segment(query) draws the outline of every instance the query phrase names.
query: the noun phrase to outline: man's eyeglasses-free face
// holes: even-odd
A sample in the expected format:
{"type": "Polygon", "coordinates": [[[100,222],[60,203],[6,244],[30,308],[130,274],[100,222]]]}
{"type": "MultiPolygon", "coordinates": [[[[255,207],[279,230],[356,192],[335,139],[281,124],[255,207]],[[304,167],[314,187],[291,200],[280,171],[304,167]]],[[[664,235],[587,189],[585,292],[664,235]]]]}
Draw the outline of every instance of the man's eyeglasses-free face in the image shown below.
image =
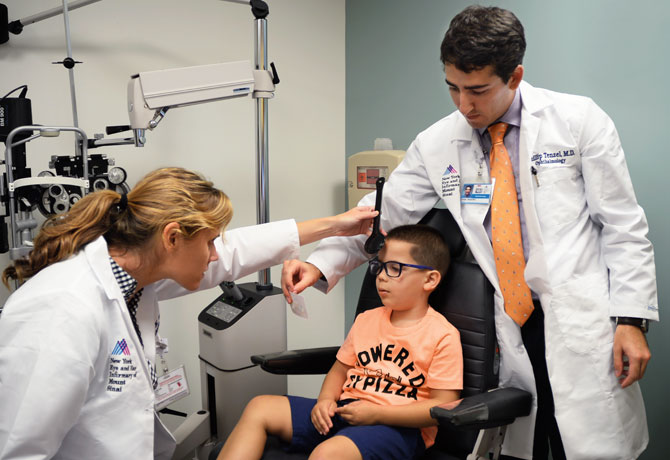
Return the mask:
{"type": "Polygon", "coordinates": [[[404,267],[408,267],[420,269],[434,270],[434,268],[429,266],[404,263],[394,261],[380,262],[377,257],[373,259],[369,260],[369,273],[375,277],[379,275],[383,269],[388,277],[393,278],[397,278],[401,276],[404,267]]]}

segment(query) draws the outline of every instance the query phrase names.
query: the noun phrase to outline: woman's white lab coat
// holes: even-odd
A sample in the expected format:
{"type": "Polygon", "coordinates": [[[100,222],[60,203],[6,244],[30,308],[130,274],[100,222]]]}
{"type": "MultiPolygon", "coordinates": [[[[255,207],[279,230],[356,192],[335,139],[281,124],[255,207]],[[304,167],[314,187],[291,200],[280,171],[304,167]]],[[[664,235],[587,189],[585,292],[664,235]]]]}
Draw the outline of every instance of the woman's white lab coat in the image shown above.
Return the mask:
{"type": "MultiPolygon", "coordinates": [[[[156,415],[154,409],[154,395],[146,358],[155,363],[154,324],[158,316],[158,301],[190,292],[169,279],[145,287],[138,309],[137,318],[146,349],[142,348],[120,290],[111,269],[106,242],[101,236],[74,256],[44,269],[27,282],[10,297],[0,318],[0,459],[134,459],[171,458],[175,443],[156,415]]],[[[200,288],[210,288],[225,280],[232,280],[298,255],[299,239],[295,222],[291,220],[229,231],[215,242],[220,259],[210,265],[200,288]]]]}
{"type": "MultiPolygon", "coordinates": [[[[545,315],[546,359],[555,402],[555,413],[568,459],[630,459],[638,456],[647,445],[648,435],[643,402],[638,384],[621,389],[613,370],[613,316],[637,317],[658,320],[655,272],[652,247],[646,236],[648,229],[644,211],[638,206],[614,123],[590,99],[542,90],[523,82],[520,88],[523,105],[519,149],[519,178],[529,246],[529,253],[525,277],[532,291],[539,295],[545,315]],[[531,166],[537,171],[537,178],[533,177],[531,166]]],[[[535,394],[534,376],[518,327],[504,311],[491,244],[483,224],[489,206],[477,204],[460,204],[460,185],[475,178],[483,155],[477,134],[457,111],[422,132],[409,148],[401,165],[393,172],[383,191],[382,225],[387,229],[417,221],[440,200],[450,210],[466,238],[471,252],[495,288],[496,324],[501,356],[500,386],[525,388],[535,394]]],[[[339,278],[365,260],[362,238],[324,240],[308,260],[320,268],[331,288],[339,278]]],[[[520,419],[508,429],[504,447],[505,454],[531,459],[535,406],[531,416],[520,419]]],[[[373,193],[364,198],[361,204],[372,205],[373,193]]]]}

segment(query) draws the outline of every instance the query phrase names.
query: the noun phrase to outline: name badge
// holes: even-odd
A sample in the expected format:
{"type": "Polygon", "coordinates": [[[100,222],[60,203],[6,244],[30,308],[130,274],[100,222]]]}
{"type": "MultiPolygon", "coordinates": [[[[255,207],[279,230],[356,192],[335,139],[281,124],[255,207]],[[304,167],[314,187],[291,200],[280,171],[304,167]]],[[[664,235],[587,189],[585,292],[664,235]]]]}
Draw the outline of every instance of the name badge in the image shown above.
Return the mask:
{"type": "Polygon", "coordinates": [[[185,373],[185,369],[183,365],[170,372],[168,372],[158,378],[158,385],[155,391],[155,408],[158,411],[179,400],[189,395],[190,392],[185,373]]]}
{"type": "Polygon", "coordinates": [[[489,205],[493,194],[495,179],[493,179],[491,183],[485,182],[476,182],[468,181],[464,182],[461,188],[461,204],[478,204],[489,205]]]}

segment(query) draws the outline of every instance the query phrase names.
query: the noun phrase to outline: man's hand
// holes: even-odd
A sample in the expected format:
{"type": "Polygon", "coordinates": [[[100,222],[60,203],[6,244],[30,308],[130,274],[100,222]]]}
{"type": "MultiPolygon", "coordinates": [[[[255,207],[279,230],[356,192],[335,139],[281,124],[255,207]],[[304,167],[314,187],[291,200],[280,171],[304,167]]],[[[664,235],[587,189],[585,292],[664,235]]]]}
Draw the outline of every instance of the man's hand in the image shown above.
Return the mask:
{"type": "Polygon", "coordinates": [[[284,261],[281,282],[283,294],[290,305],[293,302],[291,293],[299,293],[308,287],[316,283],[322,275],[319,269],[315,266],[306,262],[296,259],[284,261]]]}
{"type": "Polygon", "coordinates": [[[377,421],[377,417],[380,406],[366,401],[358,401],[355,401],[335,409],[335,413],[340,415],[343,419],[351,425],[370,425],[380,423],[377,421]]]}
{"type": "Polygon", "coordinates": [[[326,435],[332,427],[332,418],[335,414],[337,403],[333,400],[326,399],[322,400],[318,400],[311,411],[311,421],[318,432],[322,435],[326,435]]]}
{"type": "Polygon", "coordinates": [[[644,334],[638,326],[630,325],[618,324],[615,331],[613,351],[615,374],[619,380],[622,388],[625,388],[643,377],[648,363],[651,357],[651,354],[644,334]]]}

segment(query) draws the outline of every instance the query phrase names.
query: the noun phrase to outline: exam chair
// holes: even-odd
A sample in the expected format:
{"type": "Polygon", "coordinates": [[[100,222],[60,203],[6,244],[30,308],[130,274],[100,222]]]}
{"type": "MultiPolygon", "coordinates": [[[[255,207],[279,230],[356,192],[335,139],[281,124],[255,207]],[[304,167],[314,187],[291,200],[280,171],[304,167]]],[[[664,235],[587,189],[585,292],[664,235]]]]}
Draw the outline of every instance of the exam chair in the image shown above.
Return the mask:
{"type": "MultiPolygon", "coordinates": [[[[469,261],[467,245],[456,223],[447,209],[433,209],[420,221],[440,230],[448,244],[452,257],[451,265],[444,279],[429,299],[430,305],[445,316],[460,332],[464,358],[464,387],[461,393],[462,400],[431,408],[431,416],[439,421],[439,427],[435,445],[426,451],[421,460],[489,459],[488,453],[493,451],[494,459],[499,455],[506,427],[516,419],[530,413],[532,397],[528,392],[513,388],[498,388],[498,358],[494,318],[494,289],[477,264],[469,261]]],[[[252,356],[252,361],[269,373],[298,375],[327,373],[335,360],[338,346],[252,356]]],[[[376,290],[374,277],[366,273],[362,286],[356,313],[383,305],[376,290]]],[[[280,449],[278,441],[270,439],[263,460],[291,460],[306,459],[306,455],[287,454],[280,449]]],[[[211,455],[209,460],[215,460],[219,447],[211,455]]]]}

